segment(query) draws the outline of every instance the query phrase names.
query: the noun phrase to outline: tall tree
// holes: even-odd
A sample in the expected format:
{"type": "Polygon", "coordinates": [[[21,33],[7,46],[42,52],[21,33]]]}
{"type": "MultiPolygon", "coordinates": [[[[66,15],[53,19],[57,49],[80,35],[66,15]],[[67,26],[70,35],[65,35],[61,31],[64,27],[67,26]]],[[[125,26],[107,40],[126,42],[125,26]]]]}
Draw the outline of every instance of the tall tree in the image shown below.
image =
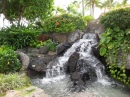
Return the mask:
{"type": "Polygon", "coordinates": [[[70,3],[68,7],[67,8],[68,13],[71,13],[75,15],[80,15],[82,14],[78,11],[80,6],[80,2],[79,2],[75,0],[74,2],[70,3]]]}
{"type": "Polygon", "coordinates": [[[54,0],[1,0],[0,5],[2,12],[5,16],[5,18],[9,20],[12,24],[14,20],[15,21],[18,21],[18,25],[20,25],[20,22],[22,18],[27,18],[25,19],[32,21],[30,20],[35,20],[37,18],[44,19],[51,15],[52,9],[53,11],[53,6],[54,0]]]}
{"type": "Polygon", "coordinates": [[[97,8],[100,4],[101,3],[100,0],[85,0],[85,6],[90,8],[90,15],[93,16],[94,16],[94,10],[96,6],[97,8]]]}

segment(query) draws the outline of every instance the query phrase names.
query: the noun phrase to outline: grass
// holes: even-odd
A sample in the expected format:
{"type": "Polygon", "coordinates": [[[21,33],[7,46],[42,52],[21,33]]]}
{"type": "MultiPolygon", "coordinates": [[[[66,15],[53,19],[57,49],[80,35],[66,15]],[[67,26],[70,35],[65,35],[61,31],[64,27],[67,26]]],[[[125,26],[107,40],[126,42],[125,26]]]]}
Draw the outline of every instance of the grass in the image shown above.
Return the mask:
{"type": "Polygon", "coordinates": [[[6,93],[6,91],[11,90],[13,90],[16,89],[14,90],[18,89],[30,86],[30,81],[28,77],[27,77],[25,73],[20,74],[18,73],[10,73],[8,74],[0,74],[0,97],[6,93]]]}

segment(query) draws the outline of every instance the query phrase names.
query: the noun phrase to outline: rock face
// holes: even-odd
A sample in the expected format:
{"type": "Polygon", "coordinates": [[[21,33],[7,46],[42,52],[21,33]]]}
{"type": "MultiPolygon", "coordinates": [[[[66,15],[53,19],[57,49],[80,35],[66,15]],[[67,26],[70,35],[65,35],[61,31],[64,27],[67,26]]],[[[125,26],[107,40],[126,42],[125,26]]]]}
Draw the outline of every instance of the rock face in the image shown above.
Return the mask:
{"type": "Polygon", "coordinates": [[[41,46],[39,49],[39,53],[42,54],[47,54],[49,51],[47,47],[45,46],[41,46]]]}
{"type": "Polygon", "coordinates": [[[105,28],[102,28],[104,27],[100,24],[99,23],[99,19],[98,19],[91,21],[87,26],[84,31],[86,33],[97,33],[99,35],[100,39],[102,34],[105,30],[105,28]]]}
{"type": "Polygon", "coordinates": [[[51,36],[51,38],[55,41],[60,43],[67,42],[67,40],[68,34],[64,33],[53,33],[51,36]]]}
{"type": "Polygon", "coordinates": [[[40,72],[45,72],[46,68],[47,65],[43,59],[44,58],[34,57],[36,58],[32,58],[30,62],[29,67],[34,70],[40,72]]]}
{"type": "Polygon", "coordinates": [[[84,33],[85,32],[83,32],[80,30],[76,30],[76,31],[69,34],[68,37],[68,42],[72,43],[76,41],[82,37],[84,33]]]}
{"type": "Polygon", "coordinates": [[[43,90],[37,87],[32,86],[23,90],[18,90],[20,91],[16,90],[11,90],[7,91],[5,97],[52,97],[48,95],[43,91],[43,90]],[[31,91],[30,93],[28,92],[31,91]]]}
{"type": "Polygon", "coordinates": [[[18,53],[20,61],[21,61],[22,65],[22,69],[25,70],[27,69],[30,62],[30,60],[29,56],[21,52],[15,51],[18,53]]]}
{"type": "Polygon", "coordinates": [[[68,42],[64,42],[66,43],[62,43],[57,46],[57,51],[56,49],[57,55],[63,55],[66,50],[70,47],[71,47],[72,44],[68,42]]]}

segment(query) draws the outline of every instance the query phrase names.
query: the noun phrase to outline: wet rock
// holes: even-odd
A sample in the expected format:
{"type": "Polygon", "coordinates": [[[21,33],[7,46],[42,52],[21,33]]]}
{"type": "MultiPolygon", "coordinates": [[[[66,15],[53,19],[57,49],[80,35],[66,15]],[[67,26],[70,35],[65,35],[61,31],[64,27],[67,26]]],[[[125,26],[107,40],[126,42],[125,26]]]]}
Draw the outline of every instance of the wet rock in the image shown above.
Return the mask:
{"type": "Polygon", "coordinates": [[[77,83],[78,86],[85,86],[85,82],[81,79],[79,79],[77,83]]]}
{"type": "Polygon", "coordinates": [[[68,42],[64,42],[66,43],[62,43],[57,46],[57,50],[55,51],[57,51],[57,55],[63,55],[66,50],[70,47],[71,47],[72,44],[68,42]]]}
{"type": "Polygon", "coordinates": [[[99,49],[95,47],[92,47],[92,51],[94,56],[99,59],[100,58],[99,49]]]}
{"type": "Polygon", "coordinates": [[[70,56],[70,57],[67,64],[70,74],[72,72],[75,72],[78,59],[79,59],[79,54],[75,52],[70,56]]]}
{"type": "Polygon", "coordinates": [[[76,30],[76,31],[69,34],[68,37],[68,42],[72,43],[78,40],[79,38],[80,40],[83,35],[85,33],[80,30],[76,30]]]}
{"type": "Polygon", "coordinates": [[[22,69],[25,70],[27,69],[30,62],[30,60],[29,56],[21,52],[17,51],[16,52],[19,56],[19,58],[22,64],[22,69]]]}
{"type": "Polygon", "coordinates": [[[39,53],[42,54],[46,54],[50,51],[49,50],[46,46],[41,46],[39,49],[39,53]]]}
{"type": "Polygon", "coordinates": [[[80,78],[80,72],[75,72],[73,73],[72,73],[70,77],[72,81],[78,81],[80,78]]]}
{"type": "Polygon", "coordinates": [[[102,33],[106,30],[105,29],[100,23],[99,25],[99,19],[94,19],[96,20],[91,21],[87,26],[84,31],[86,33],[97,33],[100,38],[101,38],[102,33]]]}
{"type": "Polygon", "coordinates": [[[50,64],[48,63],[57,58],[57,55],[55,54],[53,55],[44,55],[43,59],[46,64],[50,64]]]}
{"type": "Polygon", "coordinates": [[[30,62],[29,67],[30,68],[38,72],[45,72],[47,64],[45,62],[41,56],[41,58],[37,57],[33,57],[35,58],[32,58],[30,62]]]}

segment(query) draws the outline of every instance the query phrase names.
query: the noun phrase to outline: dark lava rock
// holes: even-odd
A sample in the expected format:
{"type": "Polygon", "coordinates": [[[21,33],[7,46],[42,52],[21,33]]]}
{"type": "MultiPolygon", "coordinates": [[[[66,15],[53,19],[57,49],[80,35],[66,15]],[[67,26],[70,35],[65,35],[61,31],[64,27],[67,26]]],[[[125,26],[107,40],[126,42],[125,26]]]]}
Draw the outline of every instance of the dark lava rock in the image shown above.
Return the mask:
{"type": "Polygon", "coordinates": [[[46,68],[47,65],[43,59],[44,58],[34,57],[36,58],[32,58],[30,64],[29,63],[29,68],[30,68],[38,72],[45,72],[46,68]]]}
{"type": "Polygon", "coordinates": [[[42,54],[46,54],[50,51],[49,50],[46,46],[41,46],[39,49],[39,53],[42,54]]]}
{"type": "Polygon", "coordinates": [[[72,73],[70,77],[72,81],[76,81],[80,79],[80,72],[75,72],[73,73],[72,73]]]}
{"type": "Polygon", "coordinates": [[[70,57],[67,64],[68,70],[70,73],[73,72],[75,72],[78,59],[79,59],[79,54],[75,52],[70,56],[70,57]]]}
{"type": "Polygon", "coordinates": [[[57,55],[63,55],[66,50],[70,47],[71,47],[72,44],[68,42],[64,42],[66,43],[62,43],[57,46],[57,55]]]}

